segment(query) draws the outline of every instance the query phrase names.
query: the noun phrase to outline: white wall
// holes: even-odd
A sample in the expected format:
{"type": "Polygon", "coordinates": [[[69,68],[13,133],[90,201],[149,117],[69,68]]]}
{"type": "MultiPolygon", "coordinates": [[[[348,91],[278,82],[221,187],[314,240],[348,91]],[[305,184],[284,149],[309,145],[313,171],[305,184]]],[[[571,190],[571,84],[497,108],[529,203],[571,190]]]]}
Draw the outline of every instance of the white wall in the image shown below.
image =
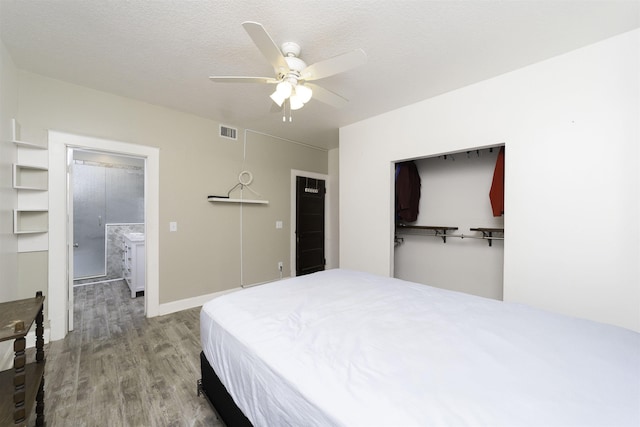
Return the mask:
{"type": "Polygon", "coordinates": [[[342,128],[340,132],[340,261],[341,267],[359,269],[385,275],[392,274],[392,162],[399,159],[422,157],[474,147],[506,143],[507,154],[505,209],[504,299],[640,330],[639,209],[639,75],[640,29],[601,42],[504,75],[342,128]],[[380,198],[361,190],[364,186],[375,189],[380,198]]]}
{"type": "Polygon", "coordinates": [[[0,272],[0,302],[16,299],[18,287],[17,238],[13,233],[13,210],[17,205],[17,192],[12,186],[12,166],[17,158],[17,150],[16,145],[10,142],[12,133],[11,120],[15,116],[18,105],[18,72],[4,44],[0,41],[0,91],[1,95],[0,100],[0,272]]]}
{"type": "MultiPolygon", "coordinates": [[[[13,234],[13,210],[17,205],[17,191],[12,188],[12,165],[17,159],[17,150],[15,144],[11,143],[11,120],[15,115],[17,110],[18,84],[17,70],[4,44],[0,40],[0,91],[1,95],[0,100],[0,302],[10,301],[18,298],[18,287],[17,236],[13,234]]],[[[0,371],[9,368],[12,361],[12,346],[11,341],[0,343],[0,371]]]]}
{"type": "MultiPolygon", "coordinates": [[[[474,232],[469,229],[478,227],[499,228],[504,227],[504,216],[493,217],[489,195],[499,148],[486,149],[465,153],[460,153],[414,160],[421,178],[421,193],[418,219],[410,225],[459,227],[447,234],[470,236],[483,236],[478,232],[474,232]]],[[[503,296],[503,269],[504,249],[503,240],[493,240],[491,246],[484,240],[469,238],[447,238],[445,243],[442,238],[429,236],[434,233],[408,229],[395,234],[403,239],[401,244],[397,245],[394,252],[394,276],[401,279],[501,300],[503,296]]]]}
{"type": "MultiPolygon", "coordinates": [[[[156,149],[159,154],[159,269],[159,292],[157,296],[162,314],[201,304],[200,298],[247,284],[279,279],[278,260],[283,260],[288,271],[289,250],[290,170],[296,169],[321,173],[327,173],[327,152],[239,128],[237,142],[218,137],[218,122],[208,119],[59,81],[24,71],[19,71],[19,100],[18,120],[33,127],[75,135],[82,135],[156,149]],[[238,204],[209,203],[206,197],[211,194],[225,194],[237,181],[239,172],[246,169],[255,175],[252,187],[270,201],[269,205],[250,205],[241,210],[238,204]],[[178,232],[169,232],[169,222],[178,222],[178,232]],[[274,223],[279,220],[285,222],[285,228],[277,230],[274,223]],[[270,250],[265,255],[264,246],[269,245],[270,250]]],[[[64,185],[56,191],[50,163],[50,207],[64,199],[64,185]]],[[[64,272],[52,261],[49,266],[49,282],[58,287],[64,272]]],[[[58,247],[60,235],[50,230],[49,237],[50,247],[58,247]]],[[[57,296],[49,295],[47,299],[51,304],[57,296]]],[[[56,154],[58,160],[65,160],[56,154]]]]}
{"type": "Polygon", "coordinates": [[[328,152],[328,164],[329,186],[332,191],[328,194],[330,210],[328,221],[328,225],[326,231],[328,243],[328,247],[325,251],[326,255],[326,269],[338,268],[339,264],[339,149],[333,149],[328,152]]]}

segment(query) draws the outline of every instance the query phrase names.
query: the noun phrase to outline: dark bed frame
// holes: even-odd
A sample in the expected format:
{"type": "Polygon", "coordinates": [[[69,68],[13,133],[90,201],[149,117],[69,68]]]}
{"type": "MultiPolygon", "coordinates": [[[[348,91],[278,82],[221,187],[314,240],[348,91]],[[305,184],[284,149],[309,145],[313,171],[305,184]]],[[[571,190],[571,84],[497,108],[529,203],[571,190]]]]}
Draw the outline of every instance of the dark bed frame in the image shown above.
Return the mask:
{"type": "Polygon", "coordinates": [[[203,394],[219,417],[224,422],[227,427],[253,427],[251,423],[248,419],[237,406],[216,374],[203,352],[200,353],[201,367],[201,378],[197,384],[197,392],[198,396],[203,394]]]}

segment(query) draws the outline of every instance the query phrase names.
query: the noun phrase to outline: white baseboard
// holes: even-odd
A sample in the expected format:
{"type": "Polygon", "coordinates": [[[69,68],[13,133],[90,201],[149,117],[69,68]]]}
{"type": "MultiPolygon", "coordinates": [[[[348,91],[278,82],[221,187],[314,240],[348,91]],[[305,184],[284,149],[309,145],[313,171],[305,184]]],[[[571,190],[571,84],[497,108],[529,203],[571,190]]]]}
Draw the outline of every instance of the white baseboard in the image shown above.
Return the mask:
{"type": "Polygon", "coordinates": [[[158,316],[166,315],[180,311],[185,310],[203,305],[210,300],[228,293],[239,291],[251,287],[273,282],[281,279],[274,280],[246,285],[240,287],[199,296],[171,302],[169,303],[160,304],[158,308],[158,316]]]}
{"type": "Polygon", "coordinates": [[[166,303],[158,305],[158,315],[161,316],[196,307],[201,306],[212,299],[233,292],[241,290],[243,288],[235,288],[226,290],[213,293],[166,303]]]}
{"type": "MultiPolygon", "coordinates": [[[[2,371],[13,367],[14,355],[13,340],[9,340],[0,343],[0,371],[2,371]]],[[[26,335],[26,348],[36,347],[35,346],[36,337],[34,329],[26,335]]],[[[49,343],[50,339],[50,329],[46,328],[44,332],[43,336],[45,344],[49,343]]]]}

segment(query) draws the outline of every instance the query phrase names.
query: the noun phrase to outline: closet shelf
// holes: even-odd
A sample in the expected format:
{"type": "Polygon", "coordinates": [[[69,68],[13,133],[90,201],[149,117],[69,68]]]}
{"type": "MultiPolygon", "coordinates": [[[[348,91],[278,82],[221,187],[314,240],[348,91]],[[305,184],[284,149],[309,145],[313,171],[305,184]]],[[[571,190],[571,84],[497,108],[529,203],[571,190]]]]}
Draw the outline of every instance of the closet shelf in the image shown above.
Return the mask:
{"type": "Polygon", "coordinates": [[[484,228],[480,227],[478,228],[470,228],[470,231],[478,231],[482,233],[483,237],[484,238],[488,240],[489,247],[490,246],[492,246],[492,240],[504,240],[504,237],[493,237],[493,233],[504,233],[504,228],[484,228]]]}
{"type": "Polygon", "coordinates": [[[443,239],[443,243],[446,243],[447,231],[451,231],[458,230],[458,227],[444,226],[426,226],[416,225],[396,224],[396,231],[401,230],[405,230],[409,229],[418,230],[432,231],[436,233],[431,236],[440,237],[443,239]]]}
{"type": "Polygon", "coordinates": [[[428,230],[441,231],[458,230],[458,227],[442,226],[423,226],[415,225],[397,224],[396,228],[405,229],[415,229],[428,230]]]}
{"type": "Polygon", "coordinates": [[[253,199],[246,199],[228,198],[222,197],[208,196],[208,201],[211,202],[235,203],[252,204],[269,204],[269,200],[253,199]]]}

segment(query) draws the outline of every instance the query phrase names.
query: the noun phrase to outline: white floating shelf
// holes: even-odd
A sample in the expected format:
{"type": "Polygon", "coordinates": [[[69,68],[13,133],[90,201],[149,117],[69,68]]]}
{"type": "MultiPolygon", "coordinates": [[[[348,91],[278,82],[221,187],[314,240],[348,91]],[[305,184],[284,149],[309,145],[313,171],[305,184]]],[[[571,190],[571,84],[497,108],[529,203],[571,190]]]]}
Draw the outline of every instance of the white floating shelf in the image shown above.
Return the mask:
{"type": "Polygon", "coordinates": [[[251,199],[238,199],[219,197],[209,196],[207,201],[214,202],[233,203],[256,204],[269,204],[269,200],[251,199]]]}
{"type": "Polygon", "coordinates": [[[12,119],[12,142],[19,146],[38,149],[48,149],[48,134],[46,130],[42,129],[22,129],[16,119],[12,119]]]}
{"type": "Polygon", "coordinates": [[[44,233],[48,232],[48,211],[39,209],[31,210],[26,210],[14,209],[14,233],[17,234],[44,233]]]}
{"type": "Polygon", "coordinates": [[[47,168],[32,166],[14,164],[13,171],[13,187],[17,189],[28,190],[48,190],[48,172],[47,168]]]}

